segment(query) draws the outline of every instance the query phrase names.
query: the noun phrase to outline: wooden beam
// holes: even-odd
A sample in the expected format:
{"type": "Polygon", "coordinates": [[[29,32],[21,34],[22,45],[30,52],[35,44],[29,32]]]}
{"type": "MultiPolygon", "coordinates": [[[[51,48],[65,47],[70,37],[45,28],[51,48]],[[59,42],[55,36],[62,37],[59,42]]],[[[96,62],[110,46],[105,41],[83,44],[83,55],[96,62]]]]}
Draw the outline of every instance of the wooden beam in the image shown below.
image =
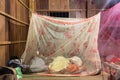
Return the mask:
{"type": "MultiPolygon", "coordinates": [[[[101,9],[90,9],[87,11],[104,11],[101,9]]],[[[103,10],[107,10],[109,9],[105,9],[103,10]]]]}
{"type": "Polygon", "coordinates": [[[52,10],[40,9],[42,10],[37,9],[36,12],[71,12],[82,11],[86,11],[86,9],[64,9],[62,10],[60,9],[61,10],[57,9],[52,10]]]}
{"type": "MultiPolygon", "coordinates": [[[[31,10],[33,13],[36,12],[36,1],[34,0],[29,0],[29,6],[31,10]]],[[[29,18],[31,18],[32,14],[31,12],[29,15],[29,18]]]]}
{"type": "MultiPolygon", "coordinates": [[[[52,10],[42,9],[41,10],[37,9],[36,12],[74,12],[81,11],[85,11],[87,10],[85,9],[66,9],[62,10],[56,9],[52,10]]],[[[88,10],[86,11],[101,11],[102,9],[90,9],[88,10]]],[[[104,9],[104,10],[108,10],[106,9],[104,9]]]]}
{"type": "Polygon", "coordinates": [[[36,10],[36,1],[34,0],[30,0],[30,5],[29,3],[30,7],[31,11],[32,9],[32,12],[35,12],[36,10]]]}
{"type": "Polygon", "coordinates": [[[0,11],[0,14],[13,20],[20,23],[25,25],[28,26],[29,26],[29,24],[25,22],[19,20],[8,14],[4,12],[0,11]]]}
{"type": "Polygon", "coordinates": [[[0,46],[7,45],[15,44],[26,43],[26,41],[0,41],[0,46]]]}
{"type": "Polygon", "coordinates": [[[22,0],[18,0],[23,6],[31,12],[32,12],[31,8],[28,7],[22,0]]]}

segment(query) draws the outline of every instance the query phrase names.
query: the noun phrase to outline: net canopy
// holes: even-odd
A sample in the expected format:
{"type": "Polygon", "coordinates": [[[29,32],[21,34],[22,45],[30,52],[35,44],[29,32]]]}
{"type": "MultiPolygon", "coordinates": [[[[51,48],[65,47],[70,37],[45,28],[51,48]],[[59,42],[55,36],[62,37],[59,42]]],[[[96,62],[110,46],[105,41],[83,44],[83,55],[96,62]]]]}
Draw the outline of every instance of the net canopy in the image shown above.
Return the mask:
{"type": "Polygon", "coordinates": [[[23,60],[25,64],[31,64],[31,60],[36,56],[36,52],[40,52],[39,57],[43,59],[45,61],[45,65],[50,69],[54,71],[51,71],[51,73],[56,71],[68,74],[70,74],[73,70],[72,74],[76,73],[80,75],[80,76],[87,75],[95,74],[99,72],[101,68],[101,61],[100,57],[105,60],[115,57],[120,57],[120,12],[119,7],[120,9],[120,3],[119,3],[113,7],[94,16],[90,18],[85,19],[77,18],[59,18],[51,17],[40,15],[33,13],[32,16],[30,23],[29,31],[25,50],[22,56],[23,60]],[[66,73],[67,70],[70,73],[66,73]],[[73,71],[75,70],[77,70],[77,71],[73,71]]]}
{"type": "Polygon", "coordinates": [[[25,52],[23,53],[22,57],[25,64],[30,64],[32,59],[36,56],[36,52],[40,51],[39,52],[40,54],[38,55],[42,55],[43,58],[44,56],[44,60],[49,69],[53,72],[58,73],[62,71],[62,73],[66,73],[66,74],[70,72],[71,73],[77,73],[81,75],[90,75],[95,74],[99,72],[101,68],[101,63],[99,54],[98,49],[98,44],[97,44],[99,28],[100,24],[100,13],[90,18],[85,19],[65,18],[56,18],[45,16],[40,15],[33,13],[32,16],[30,24],[28,36],[26,46],[25,52]],[[74,67],[74,71],[73,69],[74,67]]]}
{"type": "Polygon", "coordinates": [[[105,60],[109,57],[109,59],[115,57],[113,58],[118,57],[120,57],[120,8],[119,10],[120,6],[120,3],[117,4],[111,8],[105,11],[101,12],[101,15],[100,28],[98,40],[98,44],[99,52],[102,58],[105,60]]]}

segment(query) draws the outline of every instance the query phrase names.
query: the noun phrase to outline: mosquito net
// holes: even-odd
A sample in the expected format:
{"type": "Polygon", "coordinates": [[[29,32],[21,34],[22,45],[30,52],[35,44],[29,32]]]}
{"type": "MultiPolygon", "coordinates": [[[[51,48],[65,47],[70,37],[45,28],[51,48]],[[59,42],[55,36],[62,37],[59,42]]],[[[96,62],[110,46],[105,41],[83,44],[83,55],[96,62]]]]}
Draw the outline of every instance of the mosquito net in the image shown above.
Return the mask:
{"type": "Polygon", "coordinates": [[[119,10],[120,6],[120,3],[117,4],[111,8],[105,11],[101,12],[101,15],[100,28],[98,40],[98,44],[99,52],[102,58],[105,60],[107,59],[107,60],[112,58],[119,57],[120,57],[120,8],[119,10]]]}
{"type": "Polygon", "coordinates": [[[22,57],[25,64],[31,64],[31,60],[36,56],[36,52],[39,53],[37,52],[41,53],[37,56],[43,59],[42,63],[45,62],[45,64],[48,68],[49,69],[45,72],[54,73],[74,74],[75,73],[81,75],[90,75],[95,74],[99,72],[101,67],[100,57],[99,55],[97,42],[99,29],[100,19],[100,13],[90,18],[86,19],[82,19],[66,18],[56,18],[45,16],[39,15],[34,13],[32,16],[29,29],[28,38],[27,40],[25,52],[23,53],[22,57]]]}

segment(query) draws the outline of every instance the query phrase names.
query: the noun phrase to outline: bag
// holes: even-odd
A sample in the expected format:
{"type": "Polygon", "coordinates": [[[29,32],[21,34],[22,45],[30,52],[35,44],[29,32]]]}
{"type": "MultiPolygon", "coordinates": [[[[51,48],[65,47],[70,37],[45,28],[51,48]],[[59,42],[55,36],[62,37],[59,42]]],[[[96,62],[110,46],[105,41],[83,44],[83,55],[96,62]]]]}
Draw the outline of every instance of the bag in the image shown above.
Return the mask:
{"type": "Polygon", "coordinates": [[[0,66],[0,80],[17,80],[16,72],[13,68],[5,67],[0,66]]]}
{"type": "Polygon", "coordinates": [[[30,67],[31,72],[38,72],[45,71],[47,68],[46,64],[45,66],[45,62],[42,58],[36,57],[33,59],[32,59],[30,67]]]}

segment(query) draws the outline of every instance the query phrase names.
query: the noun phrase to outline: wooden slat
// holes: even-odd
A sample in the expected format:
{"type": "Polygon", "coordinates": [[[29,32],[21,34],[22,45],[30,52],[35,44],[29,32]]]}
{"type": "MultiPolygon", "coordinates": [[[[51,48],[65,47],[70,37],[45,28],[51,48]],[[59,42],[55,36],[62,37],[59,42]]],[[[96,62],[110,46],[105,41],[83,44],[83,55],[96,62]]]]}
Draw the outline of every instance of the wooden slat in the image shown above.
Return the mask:
{"type": "Polygon", "coordinates": [[[58,10],[63,9],[61,10],[65,9],[69,9],[69,0],[49,0],[49,10],[54,9],[60,9],[58,10]]]}
{"type": "MultiPolygon", "coordinates": [[[[8,41],[9,39],[9,22],[10,24],[9,20],[11,20],[5,17],[6,21],[5,19],[5,26],[2,27],[5,27],[6,40],[3,41],[8,41]]],[[[9,46],[7,45],[3,47],[7,47],[6,48],[5,52],[6,50],[5,57],[5,64],[9,59],[9,46]]],[[[10,1],[8,0],[4,0],[6,1],[5,6],[6,7],[4,12],[9,13],[11,12],[9,12],[10,10],[10,1]]],[[[3,17],[4,17],[4,16],[3,15],[3,17]]],[[[1,47],[2,47],[2,46],[1,45],[1,47]]]]}
{"type": "MultiPolygon", "coordinates": [[[[2,41],[6,40],[6,32],[4,31],[8,31],[6,29],[5,19],[6,18],[0,15],[0,41],[2,41]]],[[[7,53],[6,48],[6,46],[0,46],[0,66],[4,66],[5,65],[5,61],[6,55],[5,54],[7,53]]],[[[5,0],[1,0],[0,2],[1,8],[0,6],[0,11],[5,11],[5,0]]]]}
{"type": "MultiPolygon", "coordinates": [[[[87,10],[88,8],[87,13],[87,17],[93,17],[91,16],[95,15],[101,11],[103,11],[101,10],[103,9],[96,7],[100,5],[103,0],[99,0],[101,1],[97,0],[92,1],[94,0],[89,0],[87,1],[88,5],[87,3],[87,10]]],[[[104,1],[105,1],[106,0],[104,0],[104,1]]],[[[107,10],[107,9],[106,8],[106,10],[107,10]]]]}
{"type": "MultiPolygon", "coordinates": [[[[24,15],[23,12],[24,14],[24,10],[27,10],[22,6],[21,5],[18,0],[16,0],[16,9],[17,7],[16,14],[16,18],[20,20],[25,20],[23,19],[24,15]],[[21,11],[22,11],[22,12],[21,13],[21,11]]],[[[22,36],[21,31],[22,27],[16,28],[18,27],[15,28],[14,41],[17,40],[15,41],[21,40],[21,34],[22,36]]],[[[21,53],[21,44],[17,44],[15,45],[14,46],[14,54],[15,56],[19,56],[21,53]]]]}
{"type": "MultiPolygon", "coordinates": [[[[49,6],[49,0],[36,0],[36,9],[40,9],[39,10],[43,9],[48,10],[49,6]]],[[[36,11],[38,14],[49,15],[49,12],[38,12],[36,11]]]]}
{"type": "Polygon", "coordinates": [[[98,11],[105,10],[109,10],[107,9],[90,9],[87,11],[91,10],[89,11],[98,11]]]}
{"type": "Polygon", "coordinates": [[[36,0],[36,9],[48,9],[49,7],[49,0],[36,0]]]}
{"type": "MultiPolygon", "coordinates": [[[[14,35],[18,33],[14,32],[18,30],[16,30],[17,26],[17,22],[16,22],[12,20],[10,20],[10,24],[9,33],[9,40],[12,41],[17,41],[14,35]]],[[[10,15],[16,18],[17,13],[16,15],[17,10],[16,12],[17,8],[17,3],[16,5],[17,0],[13,0],[12,3],[10,0],[10,15]]],[[[10,51],[9,56],[12,57],[10,56],[15,56],[14,53],[15,55],[14,50],[15,50],[14,47],[15,49],[14,45],[9,45],[9,53],[10,51]]]]}
{"type": "Polygon", "coordinates": [[[0,41],[0,46],[6,45],[17,44],[26,43],[26,41],[0,41]]]}
{"type": "MultiPolygon", "coordinates": [[[[10,19],[9,35],[9,41],[12,41],[10,42],[25,40],[26,42],[28,30],[29,27],[21,27],[24,26],[24,25],[14,21],[10,19]]],[[[22,6],[18,0],[12,0],[14,1],[10,1],[10,15],[16,18],[17,19],[27,23],[29,23],[29,10],[28,10],[23,6],[22,6]]],[[[21,57],[22,53],[23,54],[25,47],[25,43],[21,43],[23,42],[19,43],[15,43],[17,44],[13,43],[11,43],[16,45],[13,45],[9,44],[9,47],[10,57],[14,56],[21,57]]],[[[29,4],[28,0],[22,0],[28,7],[29,5],[29,4]]]]}
{"type": "MultiPolygon", "coordinates": [[[[60,0],[60,4],[59,2],[60,6],[60,9],[69,9],[69,0],[60,0]]],[[[55,2],[57,2],[56,0],[55,2]]]]}
{"type": "Polygon", "coordinates": [[[23,1],[19,0],[18,0],[23,6],[31,12],[32,12],[32,11],[23,1]]]}
{"type": "Polygon", "coordinates": [[[20,23],[28,26],[29,24],[25,22],[19,20],[6,13],[1,11],[0,10],[0,14],[13,20],[20,23]]]}
{"type": "Polygon", "coordinates": [[[86,11],[86,9],[59,9],[61,10],[57,9],[53,9],[49,10],[43,9],[40,10],[38,9],[35,11],[40,12],[71,12],[82,11],[86,11]]]}
{"type": "Polygon", "coordinates": [[[76,10],[73,12],[69,12],[69,17],[76,18],[76,17],[79,18],[85,18],[86,16],[86,0],[70,0],[69,5],[71,10],[72,9],[81,9],[81,11],[77,10],[76,10]],[[83,11],[82,12],[82,10],[83,10],[83,11]]]}

